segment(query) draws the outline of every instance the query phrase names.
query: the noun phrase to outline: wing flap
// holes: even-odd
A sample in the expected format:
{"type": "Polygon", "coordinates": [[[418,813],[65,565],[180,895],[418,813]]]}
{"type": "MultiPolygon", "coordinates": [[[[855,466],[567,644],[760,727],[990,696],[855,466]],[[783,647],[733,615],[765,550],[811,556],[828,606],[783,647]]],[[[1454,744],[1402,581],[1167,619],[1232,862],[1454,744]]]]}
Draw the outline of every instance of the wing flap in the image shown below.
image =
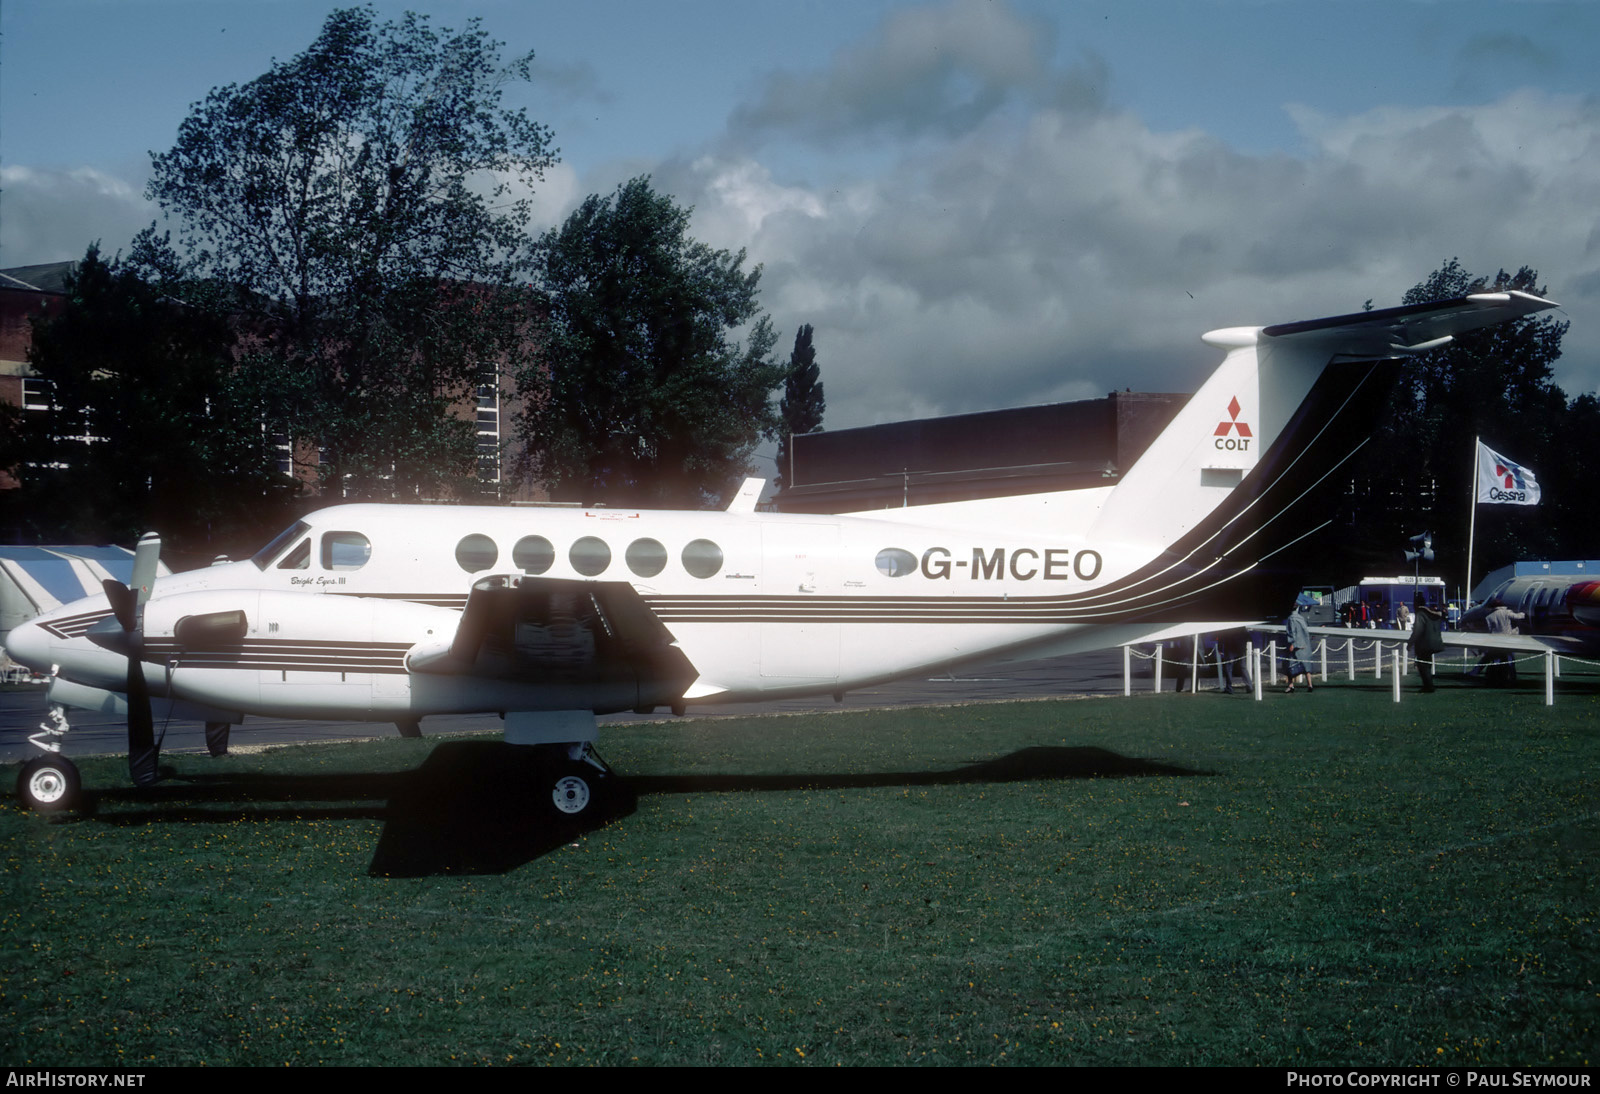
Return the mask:
{"type": "Polygon", "coordinates": [[[680,697],[698,675],[668,629],[627,582],[598,582],[499,574],[474,582],[456,631],[449,642],[420,643],[407,655],[407,666],[412,672],[461,675],[539,684],[604,687],[637,686],[641,705],[659,705],[680,697]]]}

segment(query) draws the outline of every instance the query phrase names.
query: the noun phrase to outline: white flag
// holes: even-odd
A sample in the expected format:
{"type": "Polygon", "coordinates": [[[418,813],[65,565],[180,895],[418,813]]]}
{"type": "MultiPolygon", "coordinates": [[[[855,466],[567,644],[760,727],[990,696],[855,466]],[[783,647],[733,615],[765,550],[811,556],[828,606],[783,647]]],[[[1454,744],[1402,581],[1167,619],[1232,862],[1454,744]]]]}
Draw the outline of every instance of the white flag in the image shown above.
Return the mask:
{"type": "Polygon", "coordinates": [[[1478,445],[1478,472],[1477,501],[1481,503],[1495,503],[1535,505],[1540,502],[1541,490],[1532,471],[1491,450],[1480,441],[1478,445]]]}

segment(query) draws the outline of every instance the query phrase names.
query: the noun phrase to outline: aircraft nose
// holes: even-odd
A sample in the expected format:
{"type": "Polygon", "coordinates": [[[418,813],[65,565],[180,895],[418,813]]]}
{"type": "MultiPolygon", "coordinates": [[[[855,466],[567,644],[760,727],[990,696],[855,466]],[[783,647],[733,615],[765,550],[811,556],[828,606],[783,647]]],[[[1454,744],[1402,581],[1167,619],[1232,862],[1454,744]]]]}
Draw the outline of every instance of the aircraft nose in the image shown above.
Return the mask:
{"type": "Polygon", "coordinates": [[[1580,622],[1591,627],[1600,625],[1600,582],[1591,581],[1576,586],[1568,592],[1568,607],[1574,617],[1580,622]]]}
{"type": "Polygon", "coordinates": [[[15,661],[39,673],[49,673],[51,665],[51,652],[49,636],[42,626],[35,622],[29,621],[14,627],[6,637],[5,648],[8,655],[15,661]]]}

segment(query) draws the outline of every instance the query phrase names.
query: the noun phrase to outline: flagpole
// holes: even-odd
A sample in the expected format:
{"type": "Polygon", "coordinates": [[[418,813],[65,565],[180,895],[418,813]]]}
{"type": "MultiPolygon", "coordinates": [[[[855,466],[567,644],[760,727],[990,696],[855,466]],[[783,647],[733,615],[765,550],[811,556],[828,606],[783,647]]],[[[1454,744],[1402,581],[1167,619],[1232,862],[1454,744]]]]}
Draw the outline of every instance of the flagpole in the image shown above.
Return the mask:
{"type": "Polygon", "coordinates": [[[1467,562],[1465,603],[1462,610],[1469,607],[1473,588],[1471,580],[1475,532],[1475,522],[1481,454],[1481,441],[1479,436],[1475,435],[1473,449],[1474,453],[1473,468],[1471,479],[1471,515],[1469,523],[1469,549],[1467,562]]]}

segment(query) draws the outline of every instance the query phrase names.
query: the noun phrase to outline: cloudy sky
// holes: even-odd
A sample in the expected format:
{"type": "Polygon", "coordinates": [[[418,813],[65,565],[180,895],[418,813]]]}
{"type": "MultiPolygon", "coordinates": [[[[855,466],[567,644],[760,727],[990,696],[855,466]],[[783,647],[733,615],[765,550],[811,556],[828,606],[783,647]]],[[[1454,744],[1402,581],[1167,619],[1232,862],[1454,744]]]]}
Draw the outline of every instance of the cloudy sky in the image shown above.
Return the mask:
{"type": "MultiPolygon", "coordinates": [[[[474,16],[513,53],[536,51],[537,81],[514,90],[514,102],[552,127],[563,158],[539,194],[541,217],[552,224],[584,197],[644,172],[694,211],[694,234],[764,264],[763,299],[788,348],[798,324],[813,323],[832,427],[1101,395],[1112,389],[1191,391],[1216,360],[1197,335],[1212,327],[1289,321],[1387,305],[1453,255],[1475,273],[1532,265],[1573,324],[1557,379],[1570,394],[1596,390],[1600,373],[1600,3],[1316,0],[939,0],[935,2],[690,0],[414,0],[374,5],[387,17],[411,7],[452,28],[474,16]]],[[[113,252],[158,214],[142,198],[151,152],[168,149],[189,107],[216,84],[247,81],[311,43],[333,4],[288,0],[3,0],[0,28],[0,267],[79,258],[92,238],[113,252]]]]}

